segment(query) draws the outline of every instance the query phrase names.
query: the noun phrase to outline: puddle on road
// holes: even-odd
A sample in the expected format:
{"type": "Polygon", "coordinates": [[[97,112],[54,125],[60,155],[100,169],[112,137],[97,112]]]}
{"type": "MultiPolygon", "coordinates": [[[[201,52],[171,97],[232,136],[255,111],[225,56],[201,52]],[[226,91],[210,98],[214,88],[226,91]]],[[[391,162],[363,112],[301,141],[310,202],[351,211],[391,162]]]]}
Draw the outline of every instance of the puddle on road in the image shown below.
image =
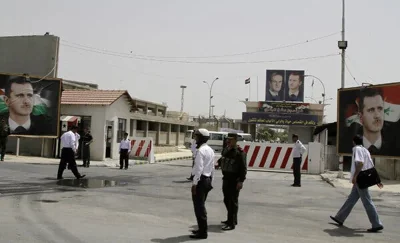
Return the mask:
{"type": "Polygon", "coordinates": [[[97,188],[112,187],[125,185],[127,184],[126,182],[122,182],[110,180],[94,179],[65,179],[57,181],[57,185],[74,187],[87,188],[97,188]]]}

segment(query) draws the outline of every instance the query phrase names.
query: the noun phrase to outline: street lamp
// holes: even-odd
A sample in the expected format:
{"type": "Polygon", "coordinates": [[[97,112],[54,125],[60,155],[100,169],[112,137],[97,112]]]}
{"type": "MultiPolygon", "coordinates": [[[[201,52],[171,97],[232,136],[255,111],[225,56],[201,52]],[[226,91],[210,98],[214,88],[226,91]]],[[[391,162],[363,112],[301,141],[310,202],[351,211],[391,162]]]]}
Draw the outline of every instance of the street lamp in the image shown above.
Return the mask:
{"type": "Polygon", "coordinates": [[[212,89],[215,82],[215,81],[219,79],[218,77],[216,78],[215,78],[211,84],[211,86],[207,81],[203,81],[203,83],[207,84],[209,88],[209,118],[211,118],[211,99],[213,98],[212,93],[212,89]]]}
{"type": "Polygon", "coordinates": [[[320,79],[317,77],[313,75],[304,75],[304,77],[312,77],[318,80],[321,84],[323,88],[323,95],[322,93],[323,101],[323,105],[325,105],[325,98],[326,92],[324,84],[321,79],[320,79]]]}

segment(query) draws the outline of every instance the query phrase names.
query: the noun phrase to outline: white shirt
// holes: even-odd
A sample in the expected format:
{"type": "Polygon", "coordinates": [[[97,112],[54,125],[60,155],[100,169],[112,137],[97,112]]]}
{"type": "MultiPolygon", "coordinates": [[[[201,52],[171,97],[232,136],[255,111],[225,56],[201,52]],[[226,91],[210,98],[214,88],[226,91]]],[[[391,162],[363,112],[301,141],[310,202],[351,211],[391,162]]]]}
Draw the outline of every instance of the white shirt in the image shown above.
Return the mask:
{"type": "Polygon", "coordinates": [[[302,156],[302,155],[306,150],[305,146],[302,144],[300,140],[297,140],[294,145],[293,150],[293,158],[298,158],[302,156]]]}
{"type": "Polygon", "coordinates": [[[353,151],[351,169],[350,181],[351,183],[354,176],[356,168],[356,163],[361,162],[363,163],[363,167],[362,167],[361,171],[364,171],[374,167],[373,161],[371,157],[370,152],[364,147],[359,145],[353,147],[353,151]]]}
{"type": "Polygon", "coordinates": [[[79,145],[80,135],[77,133],[75,134],[76,138],[76,150],[78,150],[79,145]]]}
{"type": "Polygon", "coordinates": [[[209,177],[209,176],[213,176],[215,168],[214,165],[214,155],[215,157],[214,151],[211,147],[206,144],[203,144],[197,151],[193,168],[192,169],[193,181],[193,185],[197,185],[200,179],[201,175],[203,175],[209,177]]]}
{"type": "Polygon", "coordinates": [[[364,137],[363,138],[363,145],[365,148],[369,148],[372,144],[373,145],[378,149],[380,149],[382,145],[382,137],[380,136],[378,140],[373,144],[364,137]]]}
{"type": "Polygon", "coordinates": [[[119,148],[119,150],[124,149],[128,149],[128,152],[132,151],[131,150],[131,143],[130,139],[124,139],[122,140],[121,140],[119,148]]]}
{"type": "Polygon", "coordinates": [[[271,90],[269,90],[269,91],[272,96],[279,96],[279,93],[271,90]]]}
{"type": "Polygon", "coordinates": [[[72,148],[75,152],[77,147],[76,144],[76,135],[71,131],[67,131],[69,132],[65,132],[61,137],[61,140],[62,148],[72,148]]]}
{"type": "Polygon", "coordinates": [[[293,95],[298,96],[299,92],[299,90],[298,90],[295,92],[289,91],[289,96],[293,95]]]}
{"type": "Polygon", "coordinates": [[[8,122],[9,126],[11,131],[14,131],[17,127],[21,126],[25,128],[27,130],[29,129],[31,125],[31,121],[30,119],[25,123],[21,125],[20,125],[10,118],[9,117],[8,122]]]}

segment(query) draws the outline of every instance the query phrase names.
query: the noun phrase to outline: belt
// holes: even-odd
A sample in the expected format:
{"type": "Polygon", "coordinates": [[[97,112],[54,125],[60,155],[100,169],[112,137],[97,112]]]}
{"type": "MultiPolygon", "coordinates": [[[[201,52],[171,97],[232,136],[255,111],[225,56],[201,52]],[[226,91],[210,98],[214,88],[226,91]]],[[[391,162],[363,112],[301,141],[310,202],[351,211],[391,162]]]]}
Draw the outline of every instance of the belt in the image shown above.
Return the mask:
{"type": "Polygon", "coordinates": [[[208,179],[213,177],[209,176],[201,175],[201,179],[202,178],[208,179]]]}
{"type": "Polygon", "coordinates": [[[64,147],[61,149],[72,149],[74,148],[68,147],[64,147]]]}

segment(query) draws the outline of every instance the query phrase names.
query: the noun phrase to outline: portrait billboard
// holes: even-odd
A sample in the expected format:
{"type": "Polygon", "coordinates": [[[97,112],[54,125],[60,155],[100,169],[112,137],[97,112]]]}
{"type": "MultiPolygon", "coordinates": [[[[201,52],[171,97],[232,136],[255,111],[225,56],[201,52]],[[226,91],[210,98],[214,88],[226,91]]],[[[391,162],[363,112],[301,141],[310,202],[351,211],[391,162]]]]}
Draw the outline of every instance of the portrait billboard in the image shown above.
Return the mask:
{"type": "Polygon", "coordinates": [[[266,70],[266,92],[265,101],[277,101],[300,102],[304,102],[304,76],[305,72],[302,70],[266,70]]]}
{"type": "Polygon", "coordinates": [[[61,92],[61,79],[50,78],[50,79],[16,74],[0,73],[0,120],[2,127],[5,123],[10,128],[11,136],[28,137],[58,137],[59,129],[59,119],[61,92]]]}
{"type": "Polygon", "coordinates": [[[282,125],[305,126],[317,126],[318,122],[318,115],[302,114],[297,114],[275,113],[249,112],[242,112],[242,121],[246,123],[255,124],[259,124],[282,125]]]}
{"type": "Polygon", "coordinates": [[[283,70],[267,70],[266,73],[266,96],[265,101],[284,101],[285,91],[285,84],[284,80],[285,76],[285,71],[283,70]]]}
{"type": "Polygon", "coordinates": [[[363,146],[368,149],[373,157],[391,157],[395,158],[400,157],[400,95],[400,83],[394,83],[390,84],[360,87],[345,89],[338,89],[338,96],[337,153],[343,155],[352,155],[352,138],[357,134],[363,136],[363,146]]]}
{"type": "Polygon", "coordinates": [[[304,102],[304,71],[292,70],[286,70],[285,73],[285,101],[296,102],[304,102]]]}
{"type": "Polygon", "coordinates": [[[310,104],[308,103],[299,103],[279,102],[263,102],[261,100],[258,104],[258,110],[259,112],[280,113],[296,113],[309,114],[310,110],[310,104]]]}

